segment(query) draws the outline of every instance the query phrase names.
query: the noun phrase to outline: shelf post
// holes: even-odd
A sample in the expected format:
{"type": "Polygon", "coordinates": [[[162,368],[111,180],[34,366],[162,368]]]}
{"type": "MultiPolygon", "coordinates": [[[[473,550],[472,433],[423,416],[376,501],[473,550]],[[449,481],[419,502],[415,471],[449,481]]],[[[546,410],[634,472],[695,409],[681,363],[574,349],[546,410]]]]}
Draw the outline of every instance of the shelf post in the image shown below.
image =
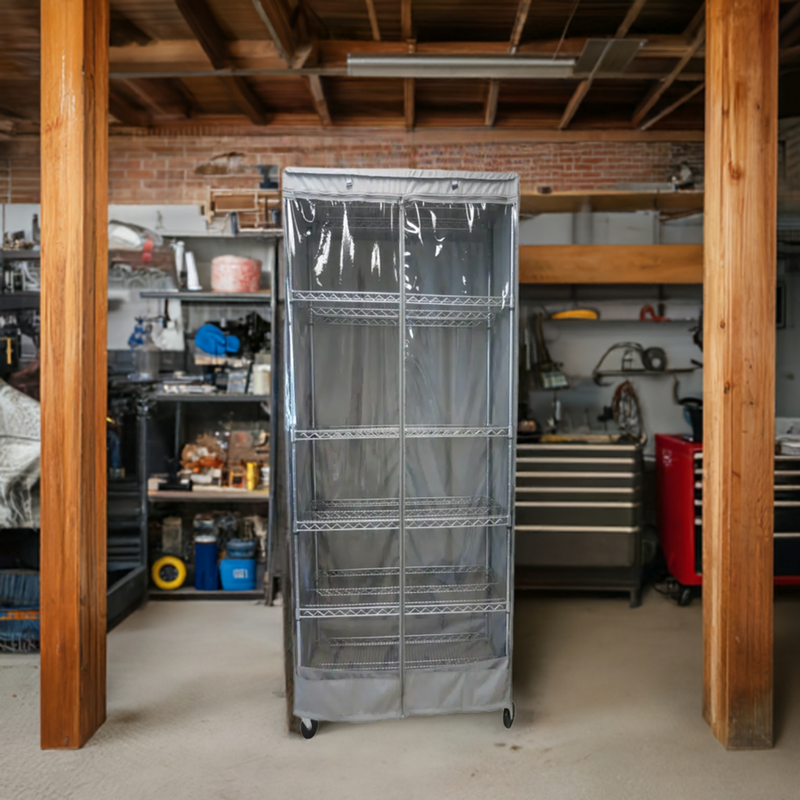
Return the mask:
{"type": "Polygon", "coordinates": [[[41,551],[41,747],[46,749],[83,747],[106,718],[106,488],[107,206],[109,0],[41,0],[41,123],[42,194],[41,551]]]}
{"type": "Polygon", "coordinates": [[[778,64],[778,0],[708,0],[706,60],[706,152],[704,300],[704,386],[703,569],[704,715],[715,735],[727,749],[761,749],[773,746],[773,561],[776,247],[778,64]]]}

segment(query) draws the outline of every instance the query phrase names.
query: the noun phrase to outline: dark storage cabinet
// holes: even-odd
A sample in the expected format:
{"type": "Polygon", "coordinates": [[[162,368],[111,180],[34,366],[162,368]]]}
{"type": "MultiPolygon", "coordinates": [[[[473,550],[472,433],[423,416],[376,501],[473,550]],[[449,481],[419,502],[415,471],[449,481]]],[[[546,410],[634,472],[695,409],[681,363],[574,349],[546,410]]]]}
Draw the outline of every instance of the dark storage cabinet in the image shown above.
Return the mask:
{"type": "Polygon", "coordinates": [[[642,444],[622,441],[597,443],[575,441],[568,443],[520,442],[517,447],[516,478],[516,561],[518,586],[534,588],[609,589],[630,591],[632,605],[639,605],[641,584],[643,511],[642,490],[642,444]]]}

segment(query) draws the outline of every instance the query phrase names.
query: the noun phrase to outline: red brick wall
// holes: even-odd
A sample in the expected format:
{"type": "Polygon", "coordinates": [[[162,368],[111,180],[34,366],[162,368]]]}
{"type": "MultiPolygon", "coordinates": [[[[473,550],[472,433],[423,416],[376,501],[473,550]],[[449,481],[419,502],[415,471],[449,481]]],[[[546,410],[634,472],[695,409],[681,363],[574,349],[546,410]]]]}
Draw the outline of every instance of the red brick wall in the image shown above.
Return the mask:
{"type": "MultiPolygon", "coordinates": [[[[246,165],[311,166],[365,168],[422,168],[518,172],[524,189],[550,185],[554,191],[614,188],[620,183],[664,182],[679,163],[687,161],[698,176],[703,174],[703,143],[662,143],[658,142],[400,144],[334,137],[178,136],[111,136],[109,144],[109,201],[118,204],[198,204],[204,202],[207,185],[229,188],[254,187],[262,180],[257,170],[244,175],[204,177],[195,174],[196,167],[216,155],[232,151],[244,153],[246,165]]],[[[0,202],[39,202],[39,148],[37,140],[0,143],[0,202]]]]}

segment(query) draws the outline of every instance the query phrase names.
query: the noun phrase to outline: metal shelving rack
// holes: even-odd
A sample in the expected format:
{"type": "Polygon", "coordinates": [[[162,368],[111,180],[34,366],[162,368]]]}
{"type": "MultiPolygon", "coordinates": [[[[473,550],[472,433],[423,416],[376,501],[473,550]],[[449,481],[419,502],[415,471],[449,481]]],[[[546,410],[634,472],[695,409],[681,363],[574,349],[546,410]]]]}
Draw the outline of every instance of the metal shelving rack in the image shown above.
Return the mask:
{"type": "MultiPolygon", "coordinates": [[[[250,491],[242,490],[149,491],[145,490],[142,503],[145,513],[149,513],[150,507],[165,504],[178,506],[186,503],[209,505],[247,504],[260,509],[266,507],[269,521],[266,546],[267,554],[266,572],[263,589],[239,592],[201,592],[188,587],[178,591],[161,591],[150,589],[149,596],[156,599],[182,599],[187,600],[252,598],[266,596],[267,605],[272,605],[274,593],[274,579],[280,571],[273,552],[275,520],[271,489],[250,491]]],[[[227,393],[199,394],[157,391],[152,393],[152,402],[168,404],[174,407],[175,425],[174,458],[178,462],[184,439],[184,417],[189,411],[185,406],[228,405],[254,405],[270,417],[270,474],[275,480],[279,466],[276,454],[279,435],[279,422],[271,407],[276,393],[276,375],[273,371],[271,395],[227,393]]],[[[269,290],[247,293],[177,290],[141,290],[138,295],[143,299],[158,300],[180,300],[182,304],[204,306],[225,305],[258,309],[260,315],[271,324],[277,317],[277,272],[279,268],[277,262],[271,273],[269,290]]],[[[257,240],[278,238],[283,235],[282,228],[238,235],[229,238],[257,240]]],[[[273,370],[281,355],[275,352],[275,338],[273,338],[273,370]]]]}
{"type": "Polygon", "coordinates": [[[513,723],[510,677],[512,635],[514,470],[516,426],[517,236],[517,177],[431,173],[422,194],[414,174],[289,170],[284,173],[287,280],[287,413],[295,651],[295,710],[307,739],[315,733],[318,720],[363,720],[433,713],[503,709],[506,727],[513,723]],[[423,337],[430,335],[442,367],[427,363],[423,337]],[[380,268],[381,259],[405,265],[405,277],[380,268]],[[460,393],[452,387],[472,378],[481,391],[460,393]],[[439,271],[434,260],[444,251],[449,266],[439,271]],[[436,473],[433,487],[420,476],[426,468],[436,473]],[[389,495],[372,490],[370,484],[390,487],[389,495]],[[331,459],[341,458],[342,470],[330,469],[331,459]],[[445,373],[451,384],[431,387],[445,373]],[[341,375],[351,381],[350,392],[338,382],[341,375]],[[357,690],[359,708],[347,705],[357,690]],[[375,371],[384,370],[385,392],[375,371]]]}

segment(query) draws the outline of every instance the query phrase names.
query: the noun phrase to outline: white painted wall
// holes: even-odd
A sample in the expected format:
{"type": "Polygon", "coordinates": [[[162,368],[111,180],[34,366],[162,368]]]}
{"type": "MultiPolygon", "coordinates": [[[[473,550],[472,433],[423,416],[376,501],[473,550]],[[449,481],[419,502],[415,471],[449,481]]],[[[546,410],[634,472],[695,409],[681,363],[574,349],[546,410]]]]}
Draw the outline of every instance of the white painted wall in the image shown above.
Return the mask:
{"type": "MultiPolygon", "coordinates": [[[[530,287],[525,290],[522,305],[523,314],[529,314],[540,308],[549,313],[575,307],[589,307],[600,311],[599,321],[551,321],[545,323],[545,336],[551,356],[563,364],[563,370],[571,378],[571,389],[558,393],[562,416],[561,430],[602,432],[606,427],[596,420],[605,404],[610,406],[615,387],[625,378],[613,378],[611,387],[598,387],[591,379],[592,370],[605,351],[615,343],[633,341],[645,347],[658,346],[666,351],[670,367],[691,367],[691,358],[702,362],[702,354],[692,340],[691,330],[698,322],[702,299],[702,287],[664,287],[665,314],[673,321],[667,323],[639,322],[639,311],[645,305],[659,306],[657,287],[647,286],[635,287],[625,286],[558,288],[530,287]]],[[[686,244],[702,242],[702,215],[663,223],[654,210],[628,213],[592,213],[590,227],[592,244],[686,244]]],[[[649,441],[646,452],[652,452],[655,432],[691,432],[682,410],[673,400],[673,378],[664,376],[634,378],[632,382],[639,397],[649,441]]],[[[521,221],[520,244],[572,244],[583,223],[575,214],[544,214],[521,221]]],[[[552,412],[553,392],[533,392],[528,399],[532,413],[543,425],[552,412]]],[[[702,371],[698,370],[680,377],[680,396],[702,396],[702,371]]],[[[609,355],[606,367],[620,367],[622,351],[609,355]]],[[[609,431],[616,431],[613,421],[608,426],[609,431]]]]}

